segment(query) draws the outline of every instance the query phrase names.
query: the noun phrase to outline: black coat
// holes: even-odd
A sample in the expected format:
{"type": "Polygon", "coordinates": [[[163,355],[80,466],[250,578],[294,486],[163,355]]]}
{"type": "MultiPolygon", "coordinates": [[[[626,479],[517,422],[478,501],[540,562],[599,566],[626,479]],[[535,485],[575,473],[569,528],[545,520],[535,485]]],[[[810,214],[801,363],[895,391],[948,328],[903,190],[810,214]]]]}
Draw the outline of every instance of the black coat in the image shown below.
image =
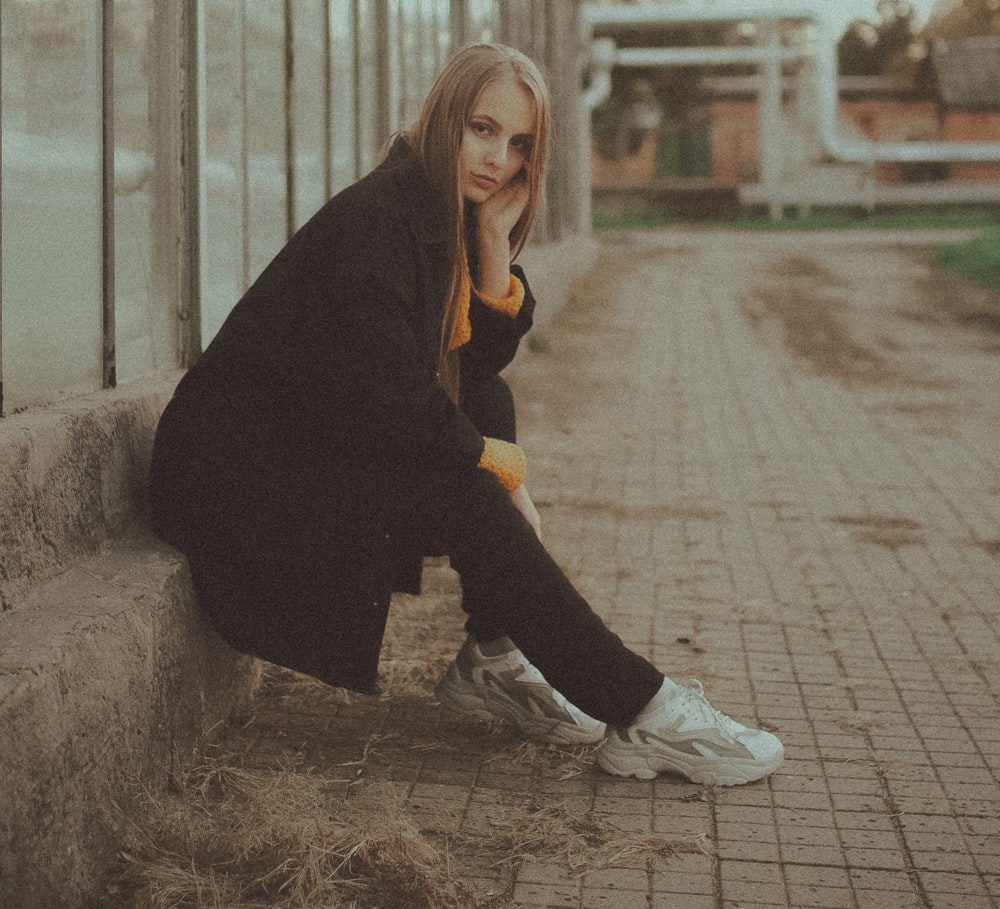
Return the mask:
{"type": "MultiPolygon", "coordinates": [[[[188,555],[202,607],[221,635],[238,649],[316,676],[329,683],[372,691],[390,595],[394,589],[415,589],[423,551],[400,530],[407,525],[391,489],[423,471],[475,471],[484,445],[480,428],[451,401],[436,379],[443,306],[450,276],[443,206],[407,147],[399,141],[385,163],[326,203],[275,258],[239,302],[195,366],[183,378],[157,429],[150,483],[153,527],[188,555]]],[[[532,320],[534,302],[529,290],[515,320],[488,308],[473,295],[470,311],[472,339],[461,351],[463,383],[497,375],[511,360],[532,320]]]]}

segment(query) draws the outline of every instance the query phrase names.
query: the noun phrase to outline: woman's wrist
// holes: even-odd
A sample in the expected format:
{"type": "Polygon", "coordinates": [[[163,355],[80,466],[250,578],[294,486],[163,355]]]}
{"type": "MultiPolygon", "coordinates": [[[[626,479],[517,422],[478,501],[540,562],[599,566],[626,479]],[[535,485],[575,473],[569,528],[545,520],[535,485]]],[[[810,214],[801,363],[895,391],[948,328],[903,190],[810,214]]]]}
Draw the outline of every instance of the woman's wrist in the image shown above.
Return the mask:
{"type": "Polygon", "coordinates": [[[502,296],[491,296],[480,290],[476,290],[480,299],[488,308],[512,318],[516,318],[520,311],[525,297],[525,289],[523,283],[513,273],[509,273],[507,286],[502,296]]]}
{"type": "Polygon", "coordinates": [[[487,240],[481,236],[479,243],[478,273],[477,290],[492,298],[504,298],[508,293],[510,270],[510,245],[507,237],[491,240],[487,240]]]}

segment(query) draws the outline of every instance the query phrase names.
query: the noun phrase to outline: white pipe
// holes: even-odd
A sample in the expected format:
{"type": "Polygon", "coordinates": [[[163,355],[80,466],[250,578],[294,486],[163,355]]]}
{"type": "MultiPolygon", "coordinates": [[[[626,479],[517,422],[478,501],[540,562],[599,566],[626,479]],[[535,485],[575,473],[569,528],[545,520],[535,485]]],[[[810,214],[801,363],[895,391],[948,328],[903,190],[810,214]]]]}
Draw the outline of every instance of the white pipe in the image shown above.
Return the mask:
{"type": "Polygon", "coordinates": [[[611,39],[600,38],[592,41],[590,48],[590,74],[591,82],[581,99],[587,115],[603,102],[610,96],[612,85],[611,73],[617,58],[617,51],[614,43],[611,39]]]}
{"type": "Polygon", "coordinates": [[[709,47],[645,48],[623,48],[618,50],[615,62],[618,66],[633,67],[669,66],[728,65],[751,64],[761,65],[776,59],[781,62],[793,62],[813,57],[812,51],[801,48],[779,48],[776,52],[766,47],[709,47]]]}
{"type": "Polygon", "coordinates": [[[583,11],[584,23],[592,29],[596,26],[636,26],[659,25],[666,23],[733,22],[756,20],[800,19],[816,22],[830,19],[816,6],[803,3],[773,3],[756,9],[746,2],[733,2],[710,3],[712,4],[686,2],[664,3],[638,3],[626,5],[608,5],[597,3],[585,3],[583,11]]]}
{"type": "MultiPolygon", "coordinates": [[[[643,26],[678,23],[802,20],[813,22],[818,30],[816,45],[812,51],[815,67],[816,88],[815,97],[817,127],[821,142],[828,153],[841,161],[867,163],[879,161],[911,162],[930,161],[955,162],[1000,161],[1000,142],[877,142],[846,136],[839,129],[838,42],[837,27],[829,13],[829,7],[794,4],[777,4],[763,8],[748,9],[746,3],[721,2],[708,5],[682,2],[675,4],[645,3],[623,6],[588,3],[584,5],[583,18],[592,35],[594,26],[643,26]]],[[[584,99],[593,108],[610,94],[610,68],[630,55],[638,59],[636,49],[615,52],[610,61],[606,44],[596,59],[592,58],[592,84],[584,99]]],[[[677,60],[684,54],[697,65],[695,51],[719,51],[723,49],[668,48],[659,50],[676,55],[677,60]]]]}

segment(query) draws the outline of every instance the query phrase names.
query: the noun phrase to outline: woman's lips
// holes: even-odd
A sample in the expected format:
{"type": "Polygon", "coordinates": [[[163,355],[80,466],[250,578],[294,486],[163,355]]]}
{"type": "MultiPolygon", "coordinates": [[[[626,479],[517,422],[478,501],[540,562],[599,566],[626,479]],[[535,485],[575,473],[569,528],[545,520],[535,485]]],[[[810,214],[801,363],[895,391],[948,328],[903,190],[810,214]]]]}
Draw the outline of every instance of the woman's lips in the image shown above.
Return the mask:
{"type": "Polygon", "coordinates": [[[499,184],[498,181],[488,176],[476,174],[472,174],[472,182],[478,187],[485,190],[491,190],[497,188],[499,184]]]}

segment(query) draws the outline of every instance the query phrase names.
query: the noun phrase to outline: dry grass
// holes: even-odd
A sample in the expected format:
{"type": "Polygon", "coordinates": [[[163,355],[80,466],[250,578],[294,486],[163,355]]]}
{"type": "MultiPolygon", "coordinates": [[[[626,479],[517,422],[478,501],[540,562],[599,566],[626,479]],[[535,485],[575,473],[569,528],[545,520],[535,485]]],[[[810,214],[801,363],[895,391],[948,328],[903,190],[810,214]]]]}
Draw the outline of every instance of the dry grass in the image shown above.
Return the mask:
{"type": "Polygon", "coordinates": [[[467,909],[471,904],[467,890],[448,873],[447,862],[407,818],[403,799],[389,783],[374,783],[343,801],[337,794],[339,788],[319,776],[287,769],[251,772],[240,768],[230,754],[199,763],[178,781],[174,792],[160,799],[150,799],[142,824],[131,826],[121,857],[121,868],[114,888],[122,904],[147,909],[255,909],[259,907],[323,907],[327,909],[467,909]]]}
{"type": "MultiPolygon", "coordinates": [[[[612,867],[652,867],[678,853],[705,852],[702,837],[678,840],[622,830],[612,818],[558,801],[542,802],[536,797],[505,795],[478,811],[468,825],[443,835],[431,828],[419,828],[407,811],[404,785],[383,780],[361,785],[285,767],[249,770],[241,767],[239,755],[218,752],[178,778],[168,795],[148,797],[143,819],[129,827],[111,891],[120,909],[275,909],[498,909],[512,905],[508,898],[517,870],[528,861],[556,862],[577,876],[612,867]],[[510,883],[485,896],[463,882],[462,867],[481,867],[486,863],[496,879],[509,878],[510,883]]],[[[511,766],[530,765],[536,772],[560,768],[575,776],[589,758],[589,750],[522,744],[505,756],[511,766]]]]}
{"type": "Polygon", "coordinates": [[[141,815],[129,825],[111,889],[110,909],[443,909],[514,909],[511,896],[519,867],[530,861],[552,862],[578,875],[614,866],[651,867],[679,852],[703,851],[699,837],[678,841],[624,830],[610,817],[589,812],[587,799],[566,798],[576,780],[592,770],[594,748],[569,748],[526,742],[502,726],[491,728],[447,717],[434,723],[434,687],[464,637],[453,576],[439,565],[428,572],[425,596],[399,598],[387,629],[380,668],[381,697],[355,696],[276,666],[267,673],[252,718],[217,732],[220,744],[200,755],[189,770],[176,776],[166,794],[147,794],[141,815]],[[439,809],[410,793],[415,772],[426,763],[460,772],[477,763],[509,787],[474,791],[471,802],[441,800],[439,809]],[[410,723],[404,731],[381,725],[392,707],[410,723]]]}
{"type": "Polygon", "coordinates": [[[670,840],[650,834],[638,834],[621,829],[608,817],[574,809],[564,803],[542,805],[531,801],[520,804],[494,807],[490,812],[488,833],[470,840],[473,845],[487,848],[496,858],[495,863],[515,870],[527,861],[542,860],[559,863],[578,876],[614,867],[647,867],[679,853],[706,852],[702,838],[687,840],[670,840]]]}

